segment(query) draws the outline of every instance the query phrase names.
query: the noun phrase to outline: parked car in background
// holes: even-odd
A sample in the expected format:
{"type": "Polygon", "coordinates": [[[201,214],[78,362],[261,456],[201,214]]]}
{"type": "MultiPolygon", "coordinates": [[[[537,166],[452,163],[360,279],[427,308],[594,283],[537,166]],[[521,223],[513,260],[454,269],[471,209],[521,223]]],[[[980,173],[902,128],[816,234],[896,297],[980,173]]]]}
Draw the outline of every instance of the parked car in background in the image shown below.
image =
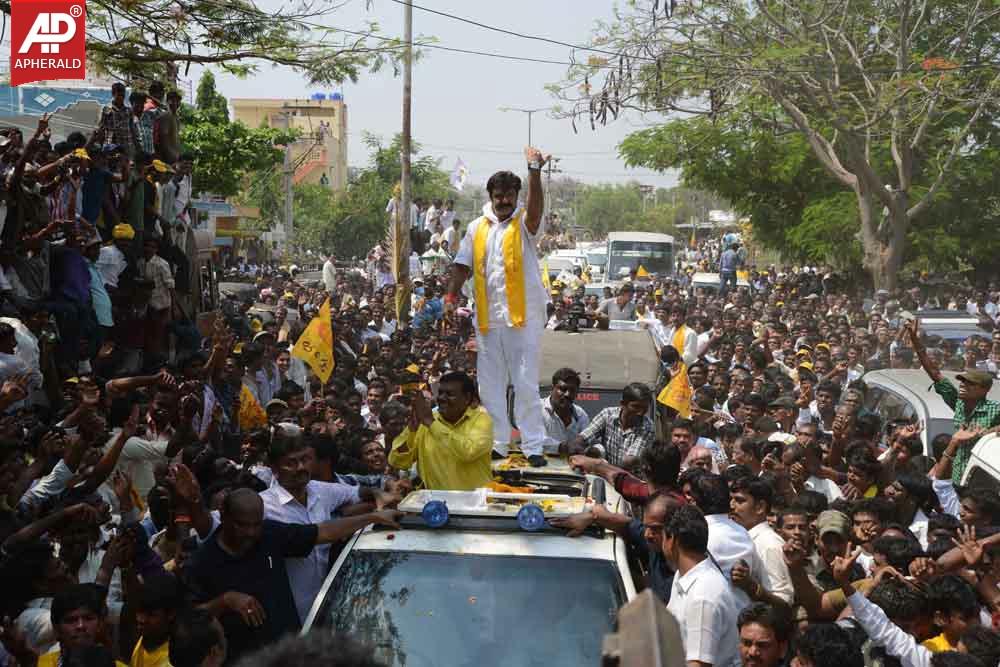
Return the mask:
{"type": "Polygon", "coordinates": [[[915,314],[924,334],[930,336],[936,336],[961,346],[972,335],[991,337],[991,330],[985,326],[985,318],[982,320],[963,311],[935,310],[918,310],[915,314]]]}

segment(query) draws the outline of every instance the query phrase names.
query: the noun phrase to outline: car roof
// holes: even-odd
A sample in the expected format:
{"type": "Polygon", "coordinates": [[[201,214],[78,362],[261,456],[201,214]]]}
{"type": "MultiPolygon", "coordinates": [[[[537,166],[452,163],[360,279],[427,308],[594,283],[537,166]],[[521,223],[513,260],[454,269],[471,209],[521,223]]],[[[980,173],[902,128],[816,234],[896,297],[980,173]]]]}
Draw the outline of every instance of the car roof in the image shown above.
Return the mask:
{"type": "MultiPolygon", "coordinates": [[[[586,533],[574,539],[561,532],[528,532],[521,530],[452,529],[447,526],[439,529],[423,528],[405,528],[396,532],[367,527],[350,547],[353,550],[494,555],[605,560],[611,562],[616,560],[614,533],[607,531],[601,536],[586,533]]],[[[610,484],[604,484],[605,505],[610,511],[624,511],[624,500],[610,484]]],[[[549,466],[537,470],[556,475],[561,471],[573,474],[567,462],[549,456],[549,466]]]]}
{"type": "MultiPolygon", "coordinates": [[[[719,286],[721,281],[720,274],[711,272],[695,272],[692,276],[691,281],[696,287],[698,282],[704,285],[710,285],[719,286]]],[[[737,277],[737,285],[741,286],[750,287],[749,283],[745,278],[737,277]]]]}
{"type": "Polygon", "coordinates": [[[674,237],[666,234],[643,232],[609,232],[607,239],[609,243],[616,241],[654,242],[665,242],[674,243],[674,237]]]}
{"type": "Polygon", "coordinates": [[[653,340],[648,331],[581,329],[579,333],[545,330],[542,335],[541,346],[541,363],[539,367],[539,386],[550,386],[553,373],[560,368],[569,367],[581,374],[582,387],[620,390],[632,382],[641,382],[652,388],[656,381],[659,369],[658,356],[653,340]]]}

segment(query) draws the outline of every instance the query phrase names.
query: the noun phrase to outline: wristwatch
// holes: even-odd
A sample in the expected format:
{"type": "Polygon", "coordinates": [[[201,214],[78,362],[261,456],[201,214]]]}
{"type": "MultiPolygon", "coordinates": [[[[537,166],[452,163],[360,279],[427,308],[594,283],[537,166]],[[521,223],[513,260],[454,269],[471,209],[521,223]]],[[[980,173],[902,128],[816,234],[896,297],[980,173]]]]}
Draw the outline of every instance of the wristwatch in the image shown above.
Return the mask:
{"type": "Polygon", "coordinates": [[[528,167],[529,171],[540,171],[542,167],[542,164],[540,160],[532,160],[528,162],[528,167]]]}

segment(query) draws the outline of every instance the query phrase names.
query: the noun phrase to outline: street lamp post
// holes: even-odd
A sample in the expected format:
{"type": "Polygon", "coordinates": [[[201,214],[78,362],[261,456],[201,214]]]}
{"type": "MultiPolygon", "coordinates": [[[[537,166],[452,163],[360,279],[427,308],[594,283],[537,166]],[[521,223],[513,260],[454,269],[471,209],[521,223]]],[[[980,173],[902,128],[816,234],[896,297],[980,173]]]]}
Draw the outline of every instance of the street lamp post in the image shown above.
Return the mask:
{"type": "Polygon", "coordinates": [[[552,109],[548,107],[544,108],[530,109],[510,107],[500,107],[499,110],[503,112],[519,112],[527,114],[528,118],[528,145],[532,146],[532,117],[534,113],[546,111],[552,109]]]}

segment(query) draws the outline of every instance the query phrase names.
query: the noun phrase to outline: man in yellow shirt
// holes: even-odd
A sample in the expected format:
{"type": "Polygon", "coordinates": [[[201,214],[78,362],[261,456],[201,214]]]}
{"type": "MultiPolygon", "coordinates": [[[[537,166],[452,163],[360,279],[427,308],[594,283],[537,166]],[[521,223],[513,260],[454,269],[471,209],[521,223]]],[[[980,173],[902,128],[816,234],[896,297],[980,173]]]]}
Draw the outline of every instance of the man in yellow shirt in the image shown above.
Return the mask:
{"type": "Polygon", "coordinates": [[[408,426],[394,441],[389,457],[389,464],[398,469],[409,469],[416,461],[419,474],[427,489],[454,490],[470,490],[487,485],[492,480],[491,453],[493,443],[492,420],[484,408],[473,404],[476,394],[476,382],[464,372],[450,372],[441,377],[438,394],[438,412],[434,413],[427,401],[420,392],[413,395],[408,426]]]}
{"type": "Polygon", "coordinates": [[[148,576],[138,588],[135,604],[135,614],[137,629],[140,635],[132,654],[130,667],[170,667],[169,652],[169,638],[172,624],[181,601],[181,597],[178,583],[174,575],[167,573],[148,576]]]}

